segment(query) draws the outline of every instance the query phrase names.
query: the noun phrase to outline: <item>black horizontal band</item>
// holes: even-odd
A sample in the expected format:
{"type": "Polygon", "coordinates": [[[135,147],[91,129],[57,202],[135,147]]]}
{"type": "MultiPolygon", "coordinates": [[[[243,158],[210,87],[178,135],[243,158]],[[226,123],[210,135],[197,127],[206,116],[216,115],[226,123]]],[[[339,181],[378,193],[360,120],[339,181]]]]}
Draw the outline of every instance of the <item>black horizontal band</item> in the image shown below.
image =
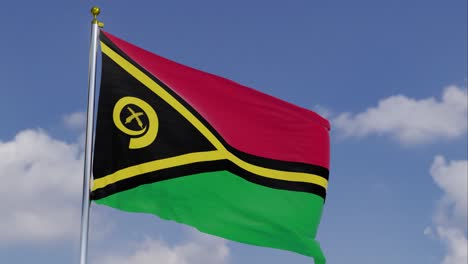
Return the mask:
{"type": "Polygon", "coordinates": [[[221,171],[228,171],[250,182],[275,189],[287,190],[311,193],[320,196],[325,200],[326,196],[326,190],[324,187],[311,183],[280,180],[265,177],[254,174],[241,168],[227,160],[220,160],[216,161],[211,161],[194,163],[165,169],[147,173],[122,180],[91,192],[91,200],[97,200],[119,192],[135,188],[141,185],[155,183],[161,181],[182,177],[198,177],[193,175],[199,173],[221,171]]]}

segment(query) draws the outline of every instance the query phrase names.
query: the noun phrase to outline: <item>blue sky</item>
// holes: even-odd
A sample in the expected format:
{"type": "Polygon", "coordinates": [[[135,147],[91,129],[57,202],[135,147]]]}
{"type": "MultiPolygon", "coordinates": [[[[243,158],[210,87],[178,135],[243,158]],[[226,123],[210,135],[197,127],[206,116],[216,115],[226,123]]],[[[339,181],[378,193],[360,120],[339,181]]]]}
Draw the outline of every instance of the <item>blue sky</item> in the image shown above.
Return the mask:
{"type": "MultiPolygon", "coordinates": [[[[0,263],[79,263],[79,224],[82,172],[83,113],[86,109],[90,17],[89,10],[92,5],[101,6],[105,30],[165,57],[230,79],[323,114],[332,122],[332,147],[330,184],[327,201],[318,236],[330,263],[386,264],[391,263],[466,264],[467,222],[467,2],[458,0],[448,1],[417,0],[407,1],[239,1],[227,3],[215,1],[9,1],[3,4],[0,13],[0,30],[3,36],[0,46],[0,110],[2,117],[0,128],[0,211],[0,263]]],[[[125,213],[92,204],[89,263],[171,264],[312,263],[312,259],[284,251],[244,245],[203,235],[187,227],[146,215],[125,213]]]]}

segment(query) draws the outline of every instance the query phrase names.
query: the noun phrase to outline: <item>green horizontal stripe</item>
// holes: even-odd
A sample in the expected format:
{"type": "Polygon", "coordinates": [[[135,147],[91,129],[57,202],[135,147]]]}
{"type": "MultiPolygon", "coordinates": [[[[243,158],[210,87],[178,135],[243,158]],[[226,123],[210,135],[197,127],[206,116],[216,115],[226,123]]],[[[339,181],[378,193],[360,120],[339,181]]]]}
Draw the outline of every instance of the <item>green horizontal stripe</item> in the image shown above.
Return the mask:
{"type": "Polygon", "coordinates": [[[203,173],[144,185],[108,196],[94,202],[130,212],[140,212],[153,214],[165,219],[172,220],[192,226],[203,232],[215,235],[239,242],[287,250],[314,257],[317,264],[325,263],[323,254],[318,243],[314,238],[319,224],[324,202],[323,198],[314,194],[276,189],[254,184],[226,171],[203,173]]]}

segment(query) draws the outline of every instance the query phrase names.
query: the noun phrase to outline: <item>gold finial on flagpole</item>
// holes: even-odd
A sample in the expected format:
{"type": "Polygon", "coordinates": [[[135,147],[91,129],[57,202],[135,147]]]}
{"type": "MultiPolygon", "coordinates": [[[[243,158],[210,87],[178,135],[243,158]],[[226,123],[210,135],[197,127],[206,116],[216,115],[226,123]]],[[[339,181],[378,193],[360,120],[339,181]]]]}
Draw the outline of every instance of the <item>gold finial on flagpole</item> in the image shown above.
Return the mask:
{"type": "Polygon", "coordinates": [[[93,16],[92,24],[99,24],[97,25],[101,28],[104,27],[104,23],[97,20],[97,17],[100,13],[100,8],[96,6],[95,6],[91,8],[91,13],[93,16]]]}

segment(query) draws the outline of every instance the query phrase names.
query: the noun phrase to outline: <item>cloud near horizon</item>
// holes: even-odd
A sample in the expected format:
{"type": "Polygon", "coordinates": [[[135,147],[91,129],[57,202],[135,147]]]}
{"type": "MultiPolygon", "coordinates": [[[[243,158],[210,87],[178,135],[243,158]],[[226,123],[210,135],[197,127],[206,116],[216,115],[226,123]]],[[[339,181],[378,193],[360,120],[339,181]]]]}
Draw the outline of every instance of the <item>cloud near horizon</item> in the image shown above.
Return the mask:
{"type": "Polygon", "coordinates": [[[63,116],[63,122],[66,127],[73,130],[84,131],[85,131],[86,125],[86,114],[85,112],[77,111],[63,116]]]}
{"type": "Polygon", "coordinates": [[[437,186],[444,192],[438,204],[434,216],[434,233],[428,229],[424,230],[426,234],[433,233],[437,238],[443,242],[446,247],[447,251],[441,264],[464,264],[468,263],[468,250],[467,223],[468,219],[467,215],[468,205],[468,160],[459,160],[447,162],[443,156],[436,156],[430,169],[430,173],[437,186]]]}
{"type": "Polygon", "coordinates": [[[44,130],[22,130],[10,141],[0,143],[0,176],[2,183],[0,187],[0,211],[2,211],[2,219],[0,223],[0,243],[8,242],[9,244],[23,241],[42,241],[70,239],[78,235],[80,216],[79,205],[82,190],[76,186],[82,186],[83,160],[82,152],[77,144],[64,142],[50,137],[44,130]]]}
{"type": "Polygon", "coordinates": [[[332,120],[333,126],[337,128],[345,137],[362,137],[374,134],[383,135],[389,135],[404,144],[418,144],[432,142],[441,139],[451,139],[460,137],[466,134],[468,123],[467,117],[468,105],[467,89],[455,86],[448,86],[443,91],[441,99],[439,100],[432,97],[424,99],[415,99],[400,95],[392,96],[379,101],[376,107],[371,107],[360,113],[354,114],[348,112],[340,114],[332,120]]]}
{"type": "Polygon", "coordinates": [[[225,264],[229,263],[229,249],[226,240],[212,236],[193,231],[189,239],[181,244],[172,246],[161,240],[148,239],[133,246],[134,248],[132,252],[125,254],[120,254],[116,250],[108,255],[102,256],[96,259],[93,263],[100,264],[152,264],[156,263],[173,264],[225,264]]]}

